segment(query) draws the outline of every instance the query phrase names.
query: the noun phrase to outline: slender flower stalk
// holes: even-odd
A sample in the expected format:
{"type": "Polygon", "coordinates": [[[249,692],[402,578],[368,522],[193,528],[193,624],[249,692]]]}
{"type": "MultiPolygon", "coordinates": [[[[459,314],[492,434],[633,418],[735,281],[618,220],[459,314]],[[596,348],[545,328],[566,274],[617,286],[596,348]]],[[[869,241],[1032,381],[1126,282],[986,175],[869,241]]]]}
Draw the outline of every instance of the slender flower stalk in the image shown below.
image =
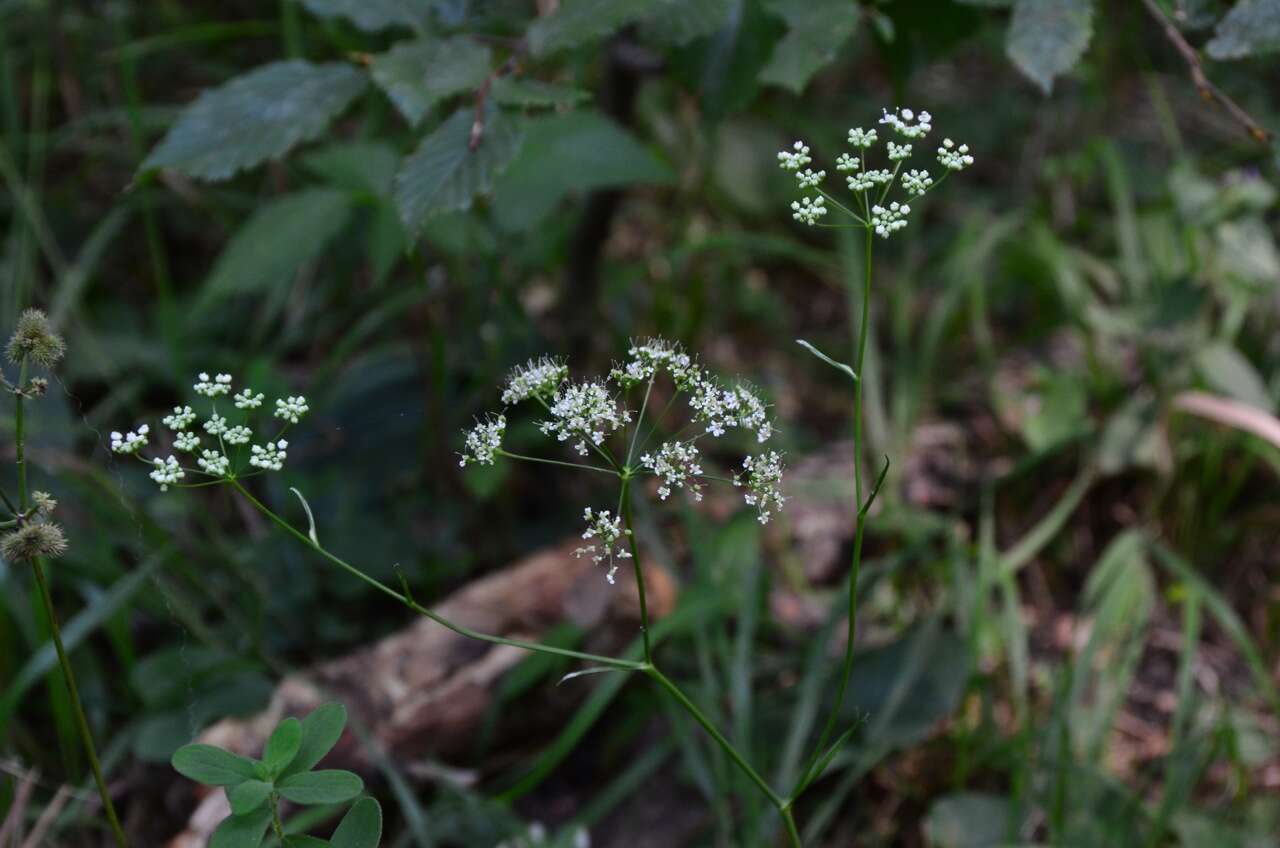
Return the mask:
{"type": "Polygon", "coordinates": [[[883,110],[880,122],[904,142],[886,141],[886,158],[893,168],[872,168],[869,163],[870,150],[878,140],[877,129],[850,128],[847,141],[857,155],[845,153],[837,157],[836,170],[844,174],[848,190],[853,193],[851,209],[820,187],[827,173],[806,168],[812,160],[810,147],[801,140],[778,154],[779,167],[795,174],[800,191],[815,190],[817,197],[806,196],[791,204],[794,219],[808,226],[863,228],[864,232],[864,263],[859,316],[852,367],[828,357],[806,343],[802,343],[814,354],[853,378],[855,531],[849,578],[846,643],[835,701],[813,751],[791,795],[795,798],[818,778],[845,736],[827,748],[841,715],[853,669],[857,619],[857,596],[867,515],[885,473],[864,502],[863,374],[870,323],[874,238],[887,239],[907,227],[912,209],[909,200],[919,198],[941,185],[949,173],[963,170],[975,162],[967,146],[946,138],[936,150],[936,160],[943,170],[936,179],[925,169],[901,170],[913,154],[913,141],[921,141],[933,130],[931,114],[899,108],[883,110]],[[853,224],[827,224],[820,221],[828,212],[827,202],[845,214],[853,224]],[[902,188],[903,201],[888,199],[894,188],[902,188]]]}
{"type": "Polygon", "coordinates": [[[46,561],[60,556],[68,546],[60,526],[51,520],[57,502],[43,492],[29,492],[27,471],[25,401],[43,396],[48,384],[44,378],[28,378],[30,364],[51,368],[62,358],[66,348],[62,338],[54,333],[43,311],[29,309],[23,313],[6,347],[7,358],[19,368],[18,383],[3,382],[15,398],[14,425],[19,508],[7,525],[14,528],[0,539],[0,552],[8,562],[29,562],[49,629],[51,638],[73,710],[76,726],[115,842],[119,848],[127,848],[128,842],[113,804],[62,636],[45,570],[46,561]]]}

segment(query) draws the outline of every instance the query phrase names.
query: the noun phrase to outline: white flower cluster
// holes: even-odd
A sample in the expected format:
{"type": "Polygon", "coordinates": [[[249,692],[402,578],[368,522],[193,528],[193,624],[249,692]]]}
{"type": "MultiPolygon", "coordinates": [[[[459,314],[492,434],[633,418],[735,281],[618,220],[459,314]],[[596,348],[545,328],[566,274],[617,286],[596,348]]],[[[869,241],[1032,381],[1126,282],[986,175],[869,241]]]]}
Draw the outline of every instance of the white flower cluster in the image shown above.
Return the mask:
{"type": "Polygon", "coordinates": [[[850,145],[860,148],[868,148],[878,140],[877,132],[874,128],[870,130],[866,130],[860,128],[851,128],[848,132],[848,136],[847,140],[850,145]]]}
{"type": "Polygon", "coordinates": [[[584,457],[588,452],[588,441],[598,447],[602,445],[607,435],[619,429],[631,420],[631,411],[619,406],[604,383],[599,381],[589,381],[563,386],[554,393],[549,410],[551,417],[540,423],[539,428],[544,434],[553,435],[561,442],[577,437],[575,448],[584,457]]]}
{"type": "Polygon", "coordinates": [[[288,442],[282,438],[273,443],[269,442],[264,445],[252,445],[249,463],[264,470],[281,471],[287,455],[288,442]]]}
{"type": "Polygon", "coordinates": [[[740,385],[727,389],[708,379],[704,379],[695,388],[689,404],[695,418],[707,425],[706,432],[715,437],[721,437],[729,427],[735,426],[755,432],[759,442],[767,441],[772,436],[772,424],[768,418],[766,405],[749,389],[740,385]]]}
{"type": "Polygon", "coordinates": [[[304,396],[290,396],[289,398],[276,399],[274,417],[287,421],[292,424],[298,423],[301,416],[310,411],[304,396]]]}
{"type": "Polygon", "coordinates": [[[902,161],[908,159],[912,153],[912,144],[897,145],[892,140],[887,143],[887,153],[889,161],[902,161]]]}
{"type": "MultiPolygon", "coordinates": [[[[514,837],[497,844],[494,848],[532,848],[552,844],[549,840],[546,829],[542,824],[536,822],[531,824],[524,835],[514,837]]],[[[557,840],[554,844],[568,848],[591,848],[590,833],[584,828],[580,827],[573,832],[571,842],[566,843],[562,840],[557,840]]]]}
{"type": "Polygon", "coordinates": [[[695,446],[690,442],[664,442],[655,453],[646,453],[641,458],[641,466],[655,474],[661,481],[657,491],[660,499],[665,500],[670,496],[674,488],[682,488],[687,486],[694,500],[699,502],[703,499],[702,486],[699,480],[703,473],[700,463],[700,456],[695,446]]]}
{"type": "Polygon", "coordinates": [[[812,160],[809,154],[811,149],[801,141],[795,141],[792,151],[779,151],[778,158],[780,165],[784,170],[797,171],[802,167],[809,164],[812,160]]]}
{"type": "Polygon", "coordinates": [[[628,352],[631,359],[625,363],[614,367],[610,374],[611,378],[625,389],[655,378],[660,371],[666,371],[672,378],[678,388],[683,389],[701,380],[701,370],[681,346],[660,338],[649,338],[633,343],[628,352]]]}
{"type": "MultiPolygon", "coordinates": [[[[174,433],[173,447],[176,452],[197,455],[195,467],[182,468],[175,456],[143,460],[151,469],[150,477],[164,490],[180,481],[189,473],[235,480],[241,469],[236,467],[243,455],[241,449],[252,441],[254,433],[247,422],[234,424],[217,411],[215,398],[232,393],[232,376],[220,373],[213,377],[201,371],[192,387],[196,393],[210,399],[210,411],[200,427],[219,442],[214,449],[202,449],[201,437],[193,426],[199,417],[190,405],[177,405],[161,422],[174,433]],[[231,451],[225,446],[235,446],[237,450],[231,451]]],[[[278,471],[283,469],[288,442],[279,437],[289,425],[297,422],[310,409],[304,397],[294,396],[276,401],[276,416],[285,420],[279,433],[264,445],[251,445],[248,464],[259,469],[278,471]]],[[[127,433],[111,432],[110,447],[116,454],[136,455],[147,444],[150,430],[147,424],[127,433]]],[[[253,410],[262,406],[265,396],[246,387],[233,396],[234,407],[241,410],[253,410]]]]}
{"type": "Polygon", "coordinates": [[[219,373],[212,380],[207,372],[199,372],[197,381],[193,386],[195,393],[211,398],[227,394],[230,390],[232,378],[229,374],[219,373]]]}
{"type": "Polygon", "coordinates": [[[150,478],[159,485],[161,491],[167,491],[170,484],[176,484],[186,475],[174,456],[170,455],[167,459],[156,458],[152,461],[153,469],[150,473],[150,478]]]}
{"type": "Polygon", "coordinates": [[[860,158],[851,156],[846,153],[841,153],[837,159],[836,168],[839,171],[848,171],[860,169],[861,162],[860,158]]]}
{"type": "Polygon", "coordinates": [[[773,451],[754,457],[748,456],[743,460],[744,475],[734,474],[734,485],[745,487],[744,499],[747,504],[756,507],[758,514],[758,519],[761,524],[767,524],[775,509],[781,509],[785,501],[781,491],[781,481],[784,470],[779,453],[773,451]]]}
{"type": "Polygon", "coordinates": [[[568,369],[561,360],[544,356],[537,360],[530,359],[526,364],[513,369],[508,377],[507,384],[502,394],[503,404],[514,404],[532,397],[549,398],[568,376],[568,369]]]}
{"type": "Polygon", "coordinates": [[[907,226],[906,216],[912,211],[909,205],[894,201],[887,207],[876,205],[872,207],[871,225],[877,235],[886,238],[893,233],[907,226]]]}
{"type": "Polygon", "coordinates": [[[852,174],[846,178],[849,189],[856,192],[870,190],[873,186],[888,184],[893,178],[893,173],[886,169],[872,169],[852,174]]]}
{"type": "Polygon", "coordinates": [[[828,210],[825,205],[825,197],[810,198],[806,196],[800,201],[792,201],[793,219],[811,226],[816,224],[819,219],[827,214],[828,210]]]}
{"type": "Polygon", "coordinates": [[[799,187],[803,189],[817,186],[826,178],[826,171],[818,171],[816,172],[811,169],[806,169],[803,171],[797,172],[796,175],[799,187]]]}
{"type": "Polygon", "coordinates": [[[174,431],[180,431],[184,430],[194,422],[196,418],[196,414],[190,406],[175,406],[172,414],[167,416],[162,419],[162,423],[174,431]]]}
{"type": "Polygon", "coordinates": [[[593,544],[577,548],[574,554],[579,557],[590,556],[596,564],[608,563],[606,578],[610,584],[616,583],[616,574],[621,560],[632,558],[630,552],[617,543],[625,535],[629,535],[630,531],[623,529],[620,516],[613,516],[609,510],[594,511],[588,506],[584,511],[584,519],[588,525],[581,537],[585,540],[596,540],[593,544]]]}
{"type": "Polygon", "coordinates": [[[110,435],[110,444],[113,451],[119,454],[135,454],[148,443],[149,425],[143,424],[138,427],[136,431],[130,431],[122,435],[119,431],[113,431],[110,435]]]}
{"type": "Polygon", "coordinates": [[[466,432],[464,450],[460,457],[459,467],[465,467],[469,461],[483,465],[493,465],[496,452],[500,449],[506,426],[505,415],[490,415],[483,421],[478,421],[472,429],[466,432]]]}
{"type": "Polygon", "coordinates": [[[915,196],[921,196],[927,192],[934,182],[927,170],[922,170],[912,169],[903,175],[902,180],[902,185],[905,191],[915,196]]]}
{"type": "Polygon", "coordinates": [[[910,109],[904,108],[895,110],[891,113],[885,108],[879,124],[889,124],[897,132],[905,138],[922,138],[932,130],[931,115],[926,111],[921,111],[918,116],[910,109]],[[913,119],[917,122],[912,124],[913,119]]]}
{"type": "Polygon", "coordinates": [[[950,138],[946,138],[937,150],[937,157],[940,164],[951,170],[960,171],[974,163],[974,158],[969,152],[969,148],[967,144],[956,145],[950,138]]]}

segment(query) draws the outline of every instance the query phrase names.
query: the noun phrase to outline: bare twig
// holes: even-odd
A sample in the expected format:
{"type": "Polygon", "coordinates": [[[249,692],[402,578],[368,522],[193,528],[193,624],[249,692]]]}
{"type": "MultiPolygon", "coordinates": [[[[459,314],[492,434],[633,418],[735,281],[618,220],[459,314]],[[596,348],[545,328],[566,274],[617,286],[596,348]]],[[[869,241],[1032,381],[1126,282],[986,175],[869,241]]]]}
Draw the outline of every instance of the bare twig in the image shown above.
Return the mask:
{"type": "Polygon", "coordinates": [[[1176,27],[1165,15],[1154,0],[1141,0],[1148,11],[1160,26],[1166,37],[1186,62],[1191,77],[1202,98],[1208,102],[1218,104],[1255,140],[1264,144],[1271,141],[1272,133],[1265,129],[1247,112],[1229,96],[1210,81],[1205,73],[1198,52],[1189,44],[1176,27]]]}

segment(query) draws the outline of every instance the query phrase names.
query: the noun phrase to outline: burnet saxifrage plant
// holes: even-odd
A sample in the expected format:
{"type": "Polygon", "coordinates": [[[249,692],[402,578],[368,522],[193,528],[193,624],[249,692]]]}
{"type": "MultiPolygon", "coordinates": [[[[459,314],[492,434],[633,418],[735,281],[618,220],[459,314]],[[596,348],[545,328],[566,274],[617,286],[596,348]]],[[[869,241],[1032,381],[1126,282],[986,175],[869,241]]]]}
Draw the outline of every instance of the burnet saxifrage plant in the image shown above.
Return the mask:
{"type": "Polygon", "coordinates": [[[628,565],[635,579],[641,622],[642,661],[592,654],[479,632],[451,621],[416,602],[404,581],[398,591],[322,547],[308,502],[294,489],[311,523],[305,532],[274,512],[245,487],[249,478],[283,470],[288,452],[287,430],[309,410],[301,395],[274,401],[274,423],[254,429],[253,415],[266,402],[262,393],[234,386],[230,374],[200,374],[192,389],[207,402],[207,411],[180,404],[162,419],[167,447],[154,455],[147,451],[159,433],[144,423],[127,432],[111,432],[111,450],[141,460],[161,490],[226,485],[289,535],[350,574],[417,612],[466,637],[593,663],[589,671],[625,671],[646,674],[693,716],[782,814],[791,841],[800,844],[789,800],[776,792],[678,686],[655,665],[642,564],[633,527],[632,508],[637,483],[650,480],[662,502],[681,492],[700,502],[706,486],[717,483],[738,491],[764,524],[784,505],[782,455],[766,446],[775,432],[768,406],[751,385],[718,381],[679,345],[656,338],[634,343],[624,360],[603,377],[573,381],[564,362],[547,356],[513,369],[501,391],[502,411],[487,415],[464,433],[459,463],[491,465],[500,460],[527,461],[616,478],[617,501],[583,507],[583,544],[574,552],[602,566],[602,578],[613,584],[628,565]],[[518,455],[503,448],[508,413],[521,404],[539,411],[539,428],[562,458],[518,455]],[[709,474],[703,444],[733,432],[744,433],[755,450],[746,454],[726,475],[709,474]],[[658,380],[669,381],[668,400],[661,413],[651,415],[650,398],[658,380]],[[681,397],[686,401],[683,420],[674,437],[660,436],[681,397]]]}
{"type": "Polygon", "coordinates": [[[796,796],[817,779],[854,728],[847,730],[827,748],[842,708],[852,671],[856,630],[857,596],[864,532],[868,512],[890,467],[888,456],[870,493],[864,500],[863,451],[862,375],[869,333],[873,279],[873,251],[876,239],[887,240],[905,229],[915,211],[912,204],[941,185],[951,173],[965,170],[975,162],[968,145],[945,138],[934,149],[939,170],[936,177],[926,168],[912,167],[910,161],[917,149],[933,145],[927,139],[934,127],[930,112],[898,108],[883,110],[879,124],[891,138],[886,139],[882,162],[873,156],[879,137],[878,129],[850,128],[846,140],[852,150],[839,154],[834,167],[844,178],[843,200],[826,190],[827,171],[811,169],[811,148],[802,140],[795,141],[790,149],[777,152],[779,167],[794,174],[802,196],[791,204],[793,218],[806,226],[864,230],[864,268],[857,332],[852,364],[834,359],[803,340],[797,341],[816,356],[845,373],[854,383],[854,439],[855,537],[848,582],[847,637],[835,702],[808,763],[791,795],[796,796]],[[824,221],[833,208],[845,219],[838,224],[824,221]]]}
{"type": "Polygon", "coordinates": [[[125,848],[127,842],[102,771],[95,745],[64,644],[46,573],[47,564],[64,555],[68,549],[68,541],[61,527],[53,518],[58,502],[47,492],[30,490],[28,484],[26,404],[44,398],[49,386],[49,377],[30,373],[34,371],[51,372],[65,354],[66,344],[42,311],[30,308],[21,314],[5,348],[6,360],[18,370],[15,383],[0,370],[0,389],[14,398],[14,445],[17,480],[16,498],[0,489],[0,500],[8,517],[0,521],[0,558],[15,567],[28,567],[32,573],[74,715],[77,730],[94,778],[106,821],[116,845],[125,848]]]}

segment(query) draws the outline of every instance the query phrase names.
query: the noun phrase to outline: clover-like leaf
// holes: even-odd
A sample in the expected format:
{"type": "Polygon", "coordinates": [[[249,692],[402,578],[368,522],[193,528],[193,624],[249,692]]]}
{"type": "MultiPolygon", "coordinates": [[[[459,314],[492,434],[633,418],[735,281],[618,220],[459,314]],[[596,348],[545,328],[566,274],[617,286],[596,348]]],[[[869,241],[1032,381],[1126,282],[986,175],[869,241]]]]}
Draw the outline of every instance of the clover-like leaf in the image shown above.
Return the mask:
{"type": "Polygon", "coordinates": [[[281,773],[293,760],[299,751],[302,735],[301,723],[295,718],[290,717],[282,721],[273,732],[266,745],[263,755],[263,763],[269,774],[276,775],[281,773]]]}
{"type": "Polygon", "coordinates": [[[213,834],[208,844],[208,848],[256,848],[260,845],[271,818],[270,807],[261,806],[255,810],[245,815],[232,815],[223,820],[213,834]]]}
{"type": "Polygon", "coordinates": [[[359,800],[350,809],[330,838],[331,848],[377,848],[380,841],[382,828],[382,814],[380,806],[375,799],[366,797],[359,800]]]}
{"type": "Polygon", "coordinates": [[[301,736],[300,745],[295,757],[280,773],[281,779],[311,770],[331,750],[340,738],[347,719],[347,709],[340,703],[332,702],[321,705],[300,722],[301,736]]]}
{"type": "Polygon", "coordinates": [[[252,812],[262,805],[269,796],[272,790],[272,785],[265,781],[255,779],[246,781],[228,789],[227,796],[233,815],[244,815],[252,812]]]}
{"type": "Polygon", "coordinates": [[[197,782],[212,786],[235,786],[247,780],[257,779],[259,775],[252,761],[217,747],[205,744],[192,744],[180,748],[172,757],[171,764],[179,773],[197,782]]]}
{"type": "Polygon", "coordinates": [[[338,803],[349,800],[360,794],[363,789],[363,781],[359,776],[351,772],[342,770],[321,770],[298,773],[282,779],[275,785],[280,795],[291,801],[301,804],[315,804],[338,803]]]}

